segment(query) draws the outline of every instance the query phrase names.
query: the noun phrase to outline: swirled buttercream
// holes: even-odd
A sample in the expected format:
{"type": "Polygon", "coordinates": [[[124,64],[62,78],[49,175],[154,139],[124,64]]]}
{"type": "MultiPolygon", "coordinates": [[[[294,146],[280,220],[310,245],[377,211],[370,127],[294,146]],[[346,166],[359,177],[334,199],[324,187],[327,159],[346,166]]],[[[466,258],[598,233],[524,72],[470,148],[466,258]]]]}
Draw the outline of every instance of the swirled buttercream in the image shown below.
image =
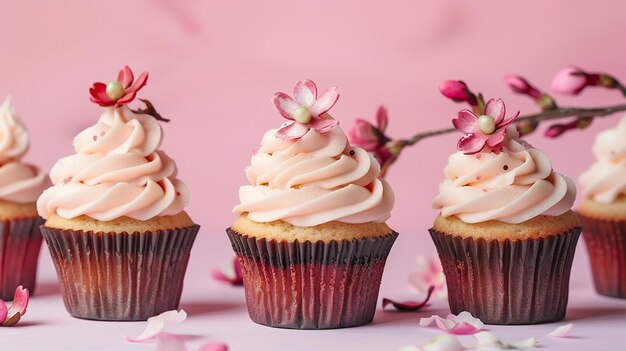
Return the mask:
{"type": "Polygon", "coordinates": [[[363,149],[349,145],[346,135],[340,127],[335,127],[324,133],[311,130],[300,139],[292,140],[284,140],[276,137],[276,130],[270,130],[264,135],[260,149],[253,155],[250,166],[246,170],[246,175],[251,185],[241,186],[239,193],[240,204],[233,211],[240,214],[247,213],[248,218],[257,222],[267,222],[282,220],[296,226],[307,227],[334,221],[349,223],[383,222],[389,218],[394,201],[394,194],[387,182],[379,178],[380,167],[376,160],[363,149]]]}
{"type": "Polygon", "coordinates": [[[459,151],[449,157],[448,164],[444,170],[445,180],[440,184],[439,193],[433,201],[433,208],[441,210],[442,217],[455,216],[467,223],[477,223],[492,220],[515,224],[520,223],[540,215],[551,216],[558,216],[570,210],[575,198],[576,190],[574,183],[571,179],[553,171],[550,159],[541,151],[521,140],[514,126],[508,126],[501,152],[497,153],[486,150],[474,155],[466,155],[459,151]]]}
{"type": "Polygon", "coordinates": [[[21,163],[21,159],[27,151],[29,146],[29,138],[26,130],[20,119],[10,105],[8,97],[0,107],[0,199],[6,200],[18,203],[34,203],[42,192],[49,184],[46,174],[37,167],[27,164],[21,163]]]}
{"type": "Polygon", "coordinates": [[[54,213],[68,220],[83,214],[100,221],[108,221],[124,216],[140,220],[146,220],[162,215],[173,215],[181,212],[187,203],[189,194],[186,185],[176,178],[177,170],[175,163],[166,153],[158,149],[162,140],[162,130],[158,121],[151,116],[135,114],[126,106],[120,107],[108,107],[96,124],[79,133],[73,141],[76,154],[60,159],[51,170],[50,177],[54,185],[43,193],[37,202],[39,214],[46,219],[54,213]]]}
{"type": "Polygon", "coordinates": [[[598,160],[587,171],[582,174],[579,179],[582,186],[584,196],[602,204],[609,204],[615,201],[618,196],[626,194],[626,116],[623,116],[617,127],[600,132],[597,136],[593,148],[593,152],[598,160]]]}

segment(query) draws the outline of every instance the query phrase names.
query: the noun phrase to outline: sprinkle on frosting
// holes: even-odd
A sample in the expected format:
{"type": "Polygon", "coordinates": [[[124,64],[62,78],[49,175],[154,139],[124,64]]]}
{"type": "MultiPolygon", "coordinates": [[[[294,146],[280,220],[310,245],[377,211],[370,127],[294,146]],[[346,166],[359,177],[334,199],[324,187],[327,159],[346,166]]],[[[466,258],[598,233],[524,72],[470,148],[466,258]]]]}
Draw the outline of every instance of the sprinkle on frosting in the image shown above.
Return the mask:
{"type": "Polygon", "coordinates": [[[20,203],[34,203],[42,192],[49,184],[47,176],[42,170],[35,166],[22,163],[21,159],[27,151],[29,147],[29,138],[26,130],[20,119],[13,109],[10,105],[10,100],[8,97],[0,106],[0,199],[20,203]]]}
{"type": "Polygon", "coordinates": [[[280,129],[276,131],[276,136],[282,139],[289,140],[296,140],[302,137],[312,128],[319,133],[324,133],[330,130],[340,123],[327,113],[334,105],[340,96],[335,87],[329,88],[318,97],[317,94],[317,88],[314,82],[310,80],[301,80],[296,83],[293,93],[294,98],[284,93],[280,92],[276,93],[273,98],[273,102],[276,107],[283,117],[289,120],[280,129]]]}
{"type": "Polygon", "coordinates": [[[597,136],[593,148],[593,152],[597,160],[590,168],[580,176],[580,183],[582,184],[585,197],[590,198],[599,203],[604,204],[608,204],[613,203],[620,195],[626,195],[626,114],[616,127],[600,132],[597,136]]]}
{"type": "Polygon", "coordinates": [[[500,152],[496,154],[487,149],[476,155],[467,155],[460,151],[451,155],[444,171],[445,179],[439,186],[439,195],[433,200],[433,207],[440,210],[443,217],[454,215],[466,223],[477,223],[492,220],[515,224],[520,223],[540,215],[558,216],[570,210],[576,195],[575,185],[571,179],[553,171],[550,159],[542,152],[520,139],[514,125],[509,125],[505,130],[500,152]]]}
{"type": "Polygon", "coordinates": [[[186,185],[176,178],[177,170],[175,163],[166,153],[158,149],[161,145],[163,132],[158,121],[150,116],[135,113],[126,106],[117,107],[111,106],[106,109],[96,124],[79,133],[74,140],[74,147],[76,154],[60,159],[52,169],[50,175],[54,185],[43,193],[37,202],[39,214],[46,219],[54,213],[68,220],[83,215],[102,221],[108,221],[124,216],[139,220],[146,220],[162,215],[174,215],[182,211],[186,205],[189,194],[186,185]]]}

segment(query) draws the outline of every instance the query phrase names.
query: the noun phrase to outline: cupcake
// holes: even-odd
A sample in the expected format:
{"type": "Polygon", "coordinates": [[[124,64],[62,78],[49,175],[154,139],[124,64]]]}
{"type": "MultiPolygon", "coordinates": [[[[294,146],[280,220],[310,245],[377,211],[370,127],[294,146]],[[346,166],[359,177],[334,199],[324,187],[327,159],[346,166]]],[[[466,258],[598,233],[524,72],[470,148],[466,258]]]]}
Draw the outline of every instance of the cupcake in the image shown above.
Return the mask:
{"type": "Polygon", "coordinates": [[[142,100],[147,106],[143,109],[132,110],[127,106],[147,81],[147,73],[142,73],[134,84],[131,70],[126,66],[120,72],[117,80],[107,84],[95,83],[91,90],[91,100],[105,108],[96,124],[87,128],[76,136],[73,143],[76,154],[60,159],[51,170],[52,187],[44,191],[37,203],[37,210],[46,221],[41,230],[49,249],[61,284],[64,303],[70,314],[79,318],[99,320],[144,320],[165,311],[178,308],[185,273],[192,245],[199,228],[184,211],[189,195],[186,185],[177,179],[176,163],[164,152],[159,149],[164,134],[158,120],[164,120],[148,100],[142,100]]]}
{"type": "Polygon", "coordinates": [[[283,93],[275,94],[273,101],[281,115],[289,121],[277,129],[273,129],[265,133],[260,148],[254,154],[246,173],[250,185],[242,186],[239,191],[240,204],[233,209],[240,217],[226,230],[241,264],[249,316],[255,323],[274,327],[300,329],[322,329],[352,327],[366,324],[372,321],[376,308],[378,293],[385,262],[397,234],[385,224],[393,207],[394,195],[388,183],[378,177],[380,167],[376,160],[364,150],[350,145],[344,132],[327,112],[335,103],[339,95],[333,87],[318,97],[316,85],[311,80],[297,81],[294,91],[295,100],[283,93]]]}
{"type": "Polygon", "coordinates": [[[0,300],[12,300],[16,287],[21,285],[33,292],[35,284],[38,258],[41,246],[42,238],[39,227],[44,221],[38,216],[35,203],[38,197],[49,184],[47,176],[38,167],[21,162],[22,158],[29,148],[29,138],[26,130],[20,119],[11,106],[8,97],[0,106],[0,300]]]}
{"type": "Polygon", "coordinates": [[[453,123],[465,136],[457,144],[459,151],[450,156],[444,171],[445,177],[433,202],[433,207],[441,211],[430,232],[442,262],[448,288],[450,310],[456,314],[466,310],[487,324],[530,324],[563,320],[566,312],[570,273],[576,245],[581,230],[578,218],[570,209],[575,199],[576,189],[572,180],[553,171],[550,159],[542,152],[521,139],[514,125],[509,124],[517,117],[505,118],[505,106],[502,100],[492,100],[485,105],[485,113],[479,117],[467,110],[461,111],[453,123]]]}
{"type": "Polygon", "coordinates": [[[597,161],[585,172],[580,177],[580,182],[583,187],[583,199],[577,211],[583,225],[583,237],[588,250],[595,287],[597,292],[603,295],[622,298],[626,298],[626,115],[616,128],[603,131],[597,135],[593,149],[597,161]]]}

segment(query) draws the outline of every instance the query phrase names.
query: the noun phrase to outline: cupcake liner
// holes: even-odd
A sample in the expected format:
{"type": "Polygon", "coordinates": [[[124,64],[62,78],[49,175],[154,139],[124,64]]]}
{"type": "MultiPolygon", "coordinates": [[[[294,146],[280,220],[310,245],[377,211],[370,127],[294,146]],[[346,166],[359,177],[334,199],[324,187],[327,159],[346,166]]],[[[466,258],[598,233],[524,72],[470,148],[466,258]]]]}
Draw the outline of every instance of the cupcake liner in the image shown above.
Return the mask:
{"type": "Polygon", "coordinates": [[[579,214],[579,217],[583,226],[583,237],[588,251],[595,288],[598,293],[604,295],[612,297],[626,298],[626,221],[597,219],[584,216],[579,214]]]}
{"type": "Polygon", "coordinates": [[[5,300],[12,300],[17,287],[21,285],[32,293],[34,292],[38,259],[42,241],[42,237],[39,227],[43,223],[43,219],[38,217],[10,220],[0,220],[0,299],[5,300]]]}
{"type": "Polygon", "coordinates": [[[323,329],[353,327],[370,323],[373,319],[377,303],[378,294],[386,259],[398,234],[394,233],[381,237],[327,242],[289,242],[285,240],[269,240],[247,236],[236,232],[229,228],[226,231],[241,264],[248,310],[251,318],[256,323],[273,327],[296,329],[323,329]]]}
{"type": "Polygon", "coordinates": [[[510,241],[504,241],[467,238],[441,233],[431,229],[430,233],[440,256],[447,282],[449,303],[452,313],[458,314],[463,311],[468,311],[488,324],[532,324],[557,321],[562,320],[565,316],[568,299],[570,273],[576,245],[581,229],[574,228],[564,233],[546,238],[510,241]]]}
{"type": "Polygon", "coordinates": [[[192,246],[199,229],[198,224],[189,227],[149,232],[122,233],[64,230],[42,226],[42,232],[50,251],[61,284],[63,299],[67,310],[72,316],[85,319],[122,321],[143,320],[169,310],[178,308],[183,285],[183,281],[192,246]]]}

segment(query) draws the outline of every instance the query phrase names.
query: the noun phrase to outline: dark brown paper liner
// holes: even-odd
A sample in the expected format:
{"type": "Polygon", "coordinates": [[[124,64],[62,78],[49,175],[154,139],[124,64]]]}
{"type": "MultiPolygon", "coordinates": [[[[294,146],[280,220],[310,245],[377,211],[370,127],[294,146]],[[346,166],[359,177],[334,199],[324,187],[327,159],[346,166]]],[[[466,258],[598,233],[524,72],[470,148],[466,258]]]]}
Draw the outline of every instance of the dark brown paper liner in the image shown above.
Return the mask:
{"type": "Polygon", "coordinates": [[[41,248],[42,238],[39,226],[44,223],[42,218],[38,217],[10,220],[0,220],[0,299],[5,301],[13,299],[16,288],[21,285],[32,293],[34,292],[38,259],[39,253],[41,248]]]}
{"type": "Polygon", "coordinates": [[[140,233],[106,233],[102,232],[63,230],[42,226],[42,232],[50,251],[61,284],[63,299],[67,310],[73,316],[86,319],[126,321],[143,320],[169,310],[178,308],[183,285],[183,281],[192,246],[199,228],[198,224],[184,228],[140,233]]]}
{"type": "Polygon", "coordinates": [[[260,239],[240,234],[230,229],[226,230],[235,252],[240,260],[249,315],[254,322],[273,327],[297,329],[324,329],[360,326],[371,322],[375,312],[380,284],[386,259],[398,234],[394,233],[382,237],[328,242],[294,242],[260,239]]]}
{"type": "Polygon", "coordinates": [[[562,320],[565,316],[568,299],[570,273],[577,241],[580,234],[580,228],[575,228],[565,233],[545,238],[512,241],[508,240],[502,241],[467,238],[441,233],[431,229],[430,233],[440,256],[447,282],[449,303],[451,311],[456,314],[466,310],[487,324],[532,324],[557,321],[562,320]]]}
{"type": "Polygon", "coordinates": [[[583,226],[583,237],[588,251],[594,283],[596,291],[600,294],[613,297],[626,298],[626,221],[595,219],[578,214],[583,226]]]}

